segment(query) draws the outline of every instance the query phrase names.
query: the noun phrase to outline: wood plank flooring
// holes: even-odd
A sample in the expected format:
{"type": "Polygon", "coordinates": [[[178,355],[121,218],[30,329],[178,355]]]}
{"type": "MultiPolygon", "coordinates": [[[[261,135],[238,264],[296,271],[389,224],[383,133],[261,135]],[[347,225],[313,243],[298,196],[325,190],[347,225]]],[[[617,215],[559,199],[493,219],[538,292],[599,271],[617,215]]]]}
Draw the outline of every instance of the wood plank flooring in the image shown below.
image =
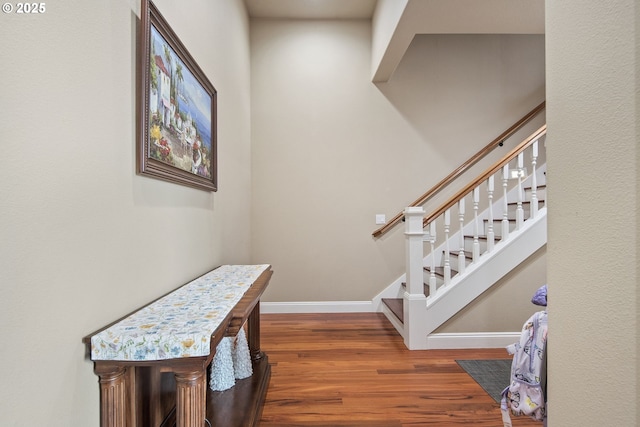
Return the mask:
{"type": "MultiPolygon", "coordinates": [[[[466,424],[483,427],[498,427],[502,425],[499,405],[456,363],[455,359],[483,359],[509,357],[504,349],[472,350],[446,350],[410,351],[406,349],[399,335],[382,313],[331,314],[261,314],[261,347],[267,354],[272,365],[272,375],[260,423],[261,427],[323,426],[330,427],[364,426],[370,427],[451,426],[466,424]]],[[[523,426],[541,426],[541,423],[522,417],[512,417],[514,427],[523,426]]]]}

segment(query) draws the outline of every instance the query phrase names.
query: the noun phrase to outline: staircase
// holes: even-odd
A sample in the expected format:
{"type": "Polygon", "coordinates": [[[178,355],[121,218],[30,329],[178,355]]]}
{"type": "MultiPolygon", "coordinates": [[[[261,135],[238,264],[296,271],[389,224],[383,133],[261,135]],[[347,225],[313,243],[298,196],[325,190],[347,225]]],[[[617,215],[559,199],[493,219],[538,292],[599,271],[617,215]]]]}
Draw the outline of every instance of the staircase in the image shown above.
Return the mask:
{"type": "Polygon", "coordinates": [[[524,261],[546,243],[546,165],[544,149],[547,126],[543,126],[454,195],[438,209],[426,216],[422,207],[412,206],[404,210],[407,260],[406,274],[398,280],[402,282],[397,298],[383,298],[383,312],[400,333],[409,349],[429,349],[429,335],[437,328],[524,261]],[[429,252],[424,256],[425,245],[429,252]]]}

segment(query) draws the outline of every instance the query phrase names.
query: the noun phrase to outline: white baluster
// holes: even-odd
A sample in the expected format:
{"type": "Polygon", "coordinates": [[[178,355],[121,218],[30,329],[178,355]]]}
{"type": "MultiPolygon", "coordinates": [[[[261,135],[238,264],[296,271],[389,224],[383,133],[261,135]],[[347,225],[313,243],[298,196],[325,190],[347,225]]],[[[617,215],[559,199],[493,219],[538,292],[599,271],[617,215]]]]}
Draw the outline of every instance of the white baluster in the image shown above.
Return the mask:
{"type": "Polygon", "coordinates": [[[466,262],[464,243],[464,227],[465,205],[465,201],[463,196],[458,203],[459,207],[459,215],[460,233],[460,237],[459,239],[460,243],[460,247],[458,255],[458,270],[459,274],[463,274],[465,270],[466,262]]]}
{"type": "Polygon", "coordinates": [[[535,140],[532,146],[532,162],[531,160],[532,168],[531,188],[530,207],[530,218],[535,218],[538,212],[537,182],[537,174],[536,169],[538,153],[538,140],[535,140]]]}
{"type": "Polygon", "coordinates": [[[524,155],[522,151],[517,157],[517,170],[518,174],[517,191],[517,198],[516,221],[516,230],[520,229],[524,221],[523,200],[523,170],[523,159],[524,155]]]}
{"type": "Polygon", "coordinates": [[[479,187],[476,187],[473,191],[473,200],[474,222],[474,229],[473,244],[472,253],[473,255],[472,262],[476,262],[479,257],[479,221],[478,217],[479,203],[479,187]]]}
{"type": "Polygon", "coordinates": [[[435,221],[432,221],[429,225],[429,230],[431,253],[431,260],[429,282],[429,296],[435,296],[437,288],[435,269],[436,268],[435,259],[436,225],[435,221]]]}
{"type": "Polygon", "coordinates": [[[494,184],[494,175],[491,175],[488,180],[487,184],[488,190],[488,224],[486,232],[487,242],[487,252],[491,252],[493,250],[495,242],[494,221],[493,206],[494,184]]]}
{"type": "Polygon", "coordinates": [[[502,234],[501,238],[503,242],[509,235],[508,203],[507,197],[508,191],[509,165],[505,164],[503,168],[503,177],[502,181],[503,185],[503,209],[502,230],[502,234]]]}
{"type": "Polygon", "coordinates": [[[444,237],[445,241],[444,264],[444,284],[445,286],[449,284],[451,277],[450,254],[449,242],[450,220],[450,211],[451,210],[447,209],[444,214],[444,231],[445,235],[444,237]]]}

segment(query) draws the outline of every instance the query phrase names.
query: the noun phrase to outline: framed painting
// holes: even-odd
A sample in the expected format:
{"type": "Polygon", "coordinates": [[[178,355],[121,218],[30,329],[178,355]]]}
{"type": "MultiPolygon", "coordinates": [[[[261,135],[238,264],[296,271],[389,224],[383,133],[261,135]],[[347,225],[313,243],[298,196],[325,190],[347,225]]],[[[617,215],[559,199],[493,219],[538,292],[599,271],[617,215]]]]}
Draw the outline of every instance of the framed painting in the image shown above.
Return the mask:
{"type": "Polygon", "coordinates": [[[141,18],[142,26],[139,54],[139,71],[137,165],[138,174],[152,177],[208,191],[217,191],[217,124],[216,120],[217,92],[213,86],[155,6],[150,0],[142,0],[141,18]]]}

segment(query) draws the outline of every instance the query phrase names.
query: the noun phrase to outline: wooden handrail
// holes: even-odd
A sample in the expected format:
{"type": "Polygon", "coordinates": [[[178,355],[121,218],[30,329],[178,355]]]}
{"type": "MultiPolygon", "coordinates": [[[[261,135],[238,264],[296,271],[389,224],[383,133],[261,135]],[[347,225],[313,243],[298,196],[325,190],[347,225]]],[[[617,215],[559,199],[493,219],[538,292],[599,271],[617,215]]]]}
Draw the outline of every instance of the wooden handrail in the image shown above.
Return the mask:
{"type": "MultiPolygon", "coordinates": [[[[541,112],[546,106],[544,101],[537,106],[479,151],[426,192],[419,198],[408,206],[420,206],[456,179],[466,171],[503,142],[504,140],[512,135],[541,112]]],[[[378,237],[388,231],[402,220],[404,214],[404,210],[393,217],[389,222],[372,233],[373,237],[378,237]]]]}
{"type": "Polygon", "coordinates": [[[425,227],[431,222],[440,216],[448,209],[455,205],[461,199],[468,194],[475,188],[499,170],[542,136],[546,134],[546,124],[524,140],[514,148],[501,159],[451,197],[438,208],[423,219],[423,227],[425,227]]]}

